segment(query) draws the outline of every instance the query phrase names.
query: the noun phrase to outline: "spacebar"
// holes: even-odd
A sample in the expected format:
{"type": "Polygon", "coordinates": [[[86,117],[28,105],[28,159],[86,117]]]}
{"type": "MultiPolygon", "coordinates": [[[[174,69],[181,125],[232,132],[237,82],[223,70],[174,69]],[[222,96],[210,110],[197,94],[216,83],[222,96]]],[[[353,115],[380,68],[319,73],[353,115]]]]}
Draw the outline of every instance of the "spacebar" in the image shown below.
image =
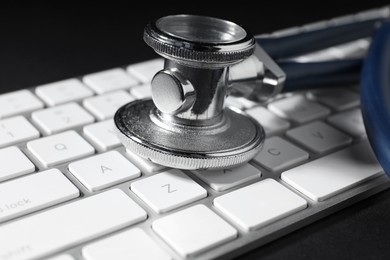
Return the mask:
{"type": "Polygon", "coordinates": [[[0,260],[16,260],[36,258],[64,249],[116,230],[140,221],[147,218],[146,212],[126,195],[122,190],[115,189],[81,200],[14,222],[0,226],[0,260]]]}

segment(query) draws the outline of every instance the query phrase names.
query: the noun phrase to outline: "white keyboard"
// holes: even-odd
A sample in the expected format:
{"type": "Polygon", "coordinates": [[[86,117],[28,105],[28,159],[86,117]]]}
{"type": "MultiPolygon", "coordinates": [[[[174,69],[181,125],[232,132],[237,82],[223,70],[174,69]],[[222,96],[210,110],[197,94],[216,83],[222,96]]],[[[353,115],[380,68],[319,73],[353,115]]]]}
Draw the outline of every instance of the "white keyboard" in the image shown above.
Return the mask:
{"type": "Polygon", "coordinates": [[[208,171],[184,171],[162,167],[140,158],[125,149],[113,133],[113,115],[120,106],[135,99],[151,97],[149,82],[154,73],[162,67],[162,59],[156,59],[122,68],[118,68],[11,93],[0,95],[0,260],[41,259],[71,260],[142,259],[224,259],[236,257],[256,246],[260,246],[344,207],[389,187],[389,181],[374,156],[366,137],[359,106],[359,95],[355,87],[346,87],[341,89],[303,92],[280,96],[267,107],[241,98],[228,98],[228,107],[242,110],[264,126],[267,136],[263,150],[250,162],[237,168],[208,171]]]}

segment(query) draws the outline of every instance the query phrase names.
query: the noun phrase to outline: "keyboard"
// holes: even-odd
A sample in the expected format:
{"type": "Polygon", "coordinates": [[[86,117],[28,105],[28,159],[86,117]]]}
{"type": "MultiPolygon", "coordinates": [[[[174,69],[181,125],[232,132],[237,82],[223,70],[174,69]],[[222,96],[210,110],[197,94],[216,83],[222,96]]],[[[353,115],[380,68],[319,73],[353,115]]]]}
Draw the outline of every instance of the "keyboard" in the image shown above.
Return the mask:
{"type": "Polygon", "coordinates": [[[268,104],[260,104],[243,98],[229,97],[227,103],[229,109],[242,111],[263,125],[267,137],[262,151],[250,162],[235,168],[207,171],[187,171],[166,168],[141,158],[125,149],[114,134],[112,117],[118,108],[131,101],[151,97],[150,82],[154,74],[163,67],[163,59],[156,59],[0,95],[0,260],[33,259],[57,260],[150,259],[231,259],[309,224],[334,212],[388,188],[390,183],[376,159],[367,140],[360,110],[359,93],[357,85],[334,89],[311,90],[280,95],[268,104]]]}

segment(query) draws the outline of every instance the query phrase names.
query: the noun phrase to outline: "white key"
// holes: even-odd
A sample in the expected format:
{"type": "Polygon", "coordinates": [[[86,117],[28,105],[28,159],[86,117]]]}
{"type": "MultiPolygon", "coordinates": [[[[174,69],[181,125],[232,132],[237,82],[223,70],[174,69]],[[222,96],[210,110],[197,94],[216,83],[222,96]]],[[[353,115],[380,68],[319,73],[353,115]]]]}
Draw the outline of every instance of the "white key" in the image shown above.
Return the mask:
{"type": "Polygon", "coordinates": [[[224,191],[240,185],[247,182],[257,179],[261,178],[261,171],[249,164],[245,164],[238,167],[226,169],[214,170],[198,170],[193,173],[197,176],[207,184],[213,189],[217,191],[224,191]]]}
{"type": "Polygon", "coordinates": [[[354,146],[350,147],[308,163],[282,173],[281,178],[290,185],[315,201],[322,201],[353,187],[361,183],[382,173],[382,169],[376,159],[367,141],[354,146]]]}
{"type": "Polygon", "coordinates": [[[113,117],[116,111],[123,105],[135,99],[128,93],[124,91],[117,91],[115,92],[109,93],[102,95],[85,99],[83,102],[84,107],[88,109],[92,114],[100,120],[105,120],[113,117]]]}
{"type": "Polygon", "coordinates": [[[138,84],[138,80],[133,77],[127,73],[123,69],[117,68],[112,69],[91,74],[87,75],[83,77],[83,81],[86,85],[90,87],[99,94],[105,93],[117,90],[125,89],[129,89],[129,88],[138,84]]]}
{"type": "Polygon", "coordinates": [[[106,151],[112,149],[121,145],[120,141],[113,131],[114,123],[112,119],[100,122],[90,125],[84,127],[83,132],[86,138],[100,151],[106,151]]]}
{"type": "Polygon", "coordinates": [[[59,251],[120,229],[143,220],[147,217],[146,212],[127,196],[122,190],[115,189],[52,209],[2,226],[0,228],[0,260],[35,259],[59,251]]]}
{"type": "Polygon", "coordinates": [[[264,146],[262,150],[254,159],[254,161],[270,171],[279,171],[291,167],[308,159],[310,155],[305,151],[301,149],[279,137],[272,137],[265,140],[264,146]]]}
{"type": "Polygon", "coordinates": [[[139,156],[128,150],[126,150],[126,152],[130,161],[138,167],[143,173],[148,174],[157,173],[162,171],[167,168],[166,167],[158,164],[156,164],[139,156]]]}
{"type": "Polygon", "coordinates": [[[79,191],[58,169],[51,169],[46,171],[31,175],[11,181],[1,184],[0,185],[0,222],[48,207],[77,197],[79,196],[79,191]]]}
{"type": "Polygon", "coordinates": [[[352,142],[352,138],[348,136],[328,125],[320,121],[316,121],[306,125],[295,128],[286,132],[286,136],[293,139],[300,144],[316,153],[321,154],[325,153],[332,150],[348,144],[352,142]]]}
{"type": "Polygon", "coordinates": [[[58,256],[49,258],[45,258],[45,260],[75,260],[72,256],[68,255],[62,255],[58,256]]]}
{"type": "Polygon", "coordinates": [[[156,242],[151,239],[144,231],[139,228],[134,228],[109,237],[85,246],[82,250],[83,257],[87,260],[105,260],[109,259],[122,260],[134,259],[141,260],[148,260],[152,259],[165,260],[173,259],[169,255],[158,246],[156,242]]]}
{"type": "Polygon", "coordinates": [[[132,183],[131,186],[131,190],[151,207],[155,211],[159,213],[163,213],[198,200],[207,196],[207,191],[194,181],[179,170],[171,170],[154,175],[132,183]]]}
{"type": "Polygon", "coordinates": [[[214,205],[219,210],[228,218],[243,229],[248,231],[260,228],[297,212],[307,207],[307,202],[302,198],[291,191],[279,183],[272,179],[266,179],[266,180],[258,182],[221,196],[214,199],[214,205]]]}
{"type": "Polygon", "coordinates": [[[98,155],[69,164],[69,170],[89,191],[97,191],[132,179],[140,176],[140,170],[136,167],[120,154],[116,151],[112,151],[98,155]]]}
{"type": "Polygon", "coordinates": [[[164,65],[164,60],[160,58],[159,58],[134,64],[133,64],[127,67],[127,71],[132,75],[134,76],[142,82],[145,83],[150,83],[155,74],[159,71],[163,69],[164,65]]]}
{"type": "Polygon", "coordinates": [[[161,237],[174,249],[182,256],[186,257],[197,254],[232,240],[237,237],[237,230],[216,214],[204,205],[197,205],[172,214],[166,217],[154,221],[152,225],[153,230],[161,237]]]}
{"type": "Polygon", "coordinates": [[[16,147],[8,147],[0,150],[0,157],[1,161],[0,166],[0,182],[29,173],[33,172],[35,171],[35,167],[27,157],[16,147]]]}
{"type": "Polygon", "coordinates": [[[290,123],[287,121],[277,116],[268,110],[262,107],[256,107],[246,111],[246,113],[252,117],[258,122],[261,124],[264,129],[267,136],[268,136],[281,133],[288,129],[290,127],[290,123]]]}
{"type": "Polygon", "coordinates": [[[11,118],[0,120],[0,147],[12,145],[21,142],[40,137],[40,133],[22,116],[17,116],[11,118]]]}
{"type": "Polygon", "coordinates": [[[349,134],[356,138],[362,138],[366,136],[366,133],[364,125],[362,116],[361,111],[360,109],[354,109],[349,111],[348,111],[334,115],[328,118],[328,122],[330,123],[341,130],[344,131],[349,134]]]}
{"type": "Polygon", "coordinates": [[[324,117],[330,114],[330,110],[322,105],[319,104],[313,101],[308,100],[302,96],[298,95],[293,96],[289,97],[270,103],[268,106],[269,109],[278,116],[292,120],[298,123],[304,123],[316,119],[324,117]]]}
{"type": "Polygon", "coordinates": [[[38,111],[32,113],[32,118],[39,128],[46,134],[52,134],[67,130],[84,125],[90,123],[94,122],[94,117],[92,116],[76,103],[70,103],[38,111]]]}
{"type": "Polygon", "coordinates": [[[74,131],[68,131],[66,132],[51,136],[28,142],[27,147],[30,151],[45,167],[49,167],[58,164],[77,159],[94,153],[94,148],[81,137],[74,131]]]}
{"type": "Polygon", "coordinates": [[[315,100],[330,107],[336,111],[340,111],[358,106],[360,103],[359,95],[351,91],[344,89],[323,89],[317,90],[312,91],[307,94],[308,98],[315,100]]]}
{"type": "Polygon", "coordinates": [[[145,85],[141,85],[133,87],[130,90],[131,95],[137,98],[138,99],[150,98],[152,97],[152,93],[150,84],[143,84],[145,85]]]}
{"type": "Polygon", "coordinates": [[[245,98],[241,97],[238,97],[230,96],[226,99],[226,103],[228,107],[229,106],[235,107],[241,110],[243,110],[251,108],[257,105],[257,103],[249,100],[245,98]]]}
{"type": "Polygon", "coordinates": [[[44,104],[28,90],[22,90],[4,94],[0,95],[0,119],[6,117],[28,112],[42,108],[43,108],[44,104]]]}
{"type": "Polygon", "coordinates": [[[68,79],[52,83],[39,86],[35,89],[35,93],[42,99],[43,99],[48,106],[53,106],[73,101],[78,101],[85,98],[94,95],[93,91],[88,88],[81,83],[78,79],[68,79]]]}

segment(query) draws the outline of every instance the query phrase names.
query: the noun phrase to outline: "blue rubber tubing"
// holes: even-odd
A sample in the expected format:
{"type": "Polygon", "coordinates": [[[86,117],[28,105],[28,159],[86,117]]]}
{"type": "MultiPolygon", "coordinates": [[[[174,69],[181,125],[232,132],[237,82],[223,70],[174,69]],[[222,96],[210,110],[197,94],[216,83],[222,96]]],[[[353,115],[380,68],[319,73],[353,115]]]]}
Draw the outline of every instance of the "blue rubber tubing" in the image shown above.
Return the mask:
{"type": "Polygon", "coordinates": [[[365,128],[372,148],[379,162],[388,176],[390,177],[390,21],[384,23],[375,34],[367,56],[364,61],[361,75],[360,84],[361,107],[365,128]]]}

